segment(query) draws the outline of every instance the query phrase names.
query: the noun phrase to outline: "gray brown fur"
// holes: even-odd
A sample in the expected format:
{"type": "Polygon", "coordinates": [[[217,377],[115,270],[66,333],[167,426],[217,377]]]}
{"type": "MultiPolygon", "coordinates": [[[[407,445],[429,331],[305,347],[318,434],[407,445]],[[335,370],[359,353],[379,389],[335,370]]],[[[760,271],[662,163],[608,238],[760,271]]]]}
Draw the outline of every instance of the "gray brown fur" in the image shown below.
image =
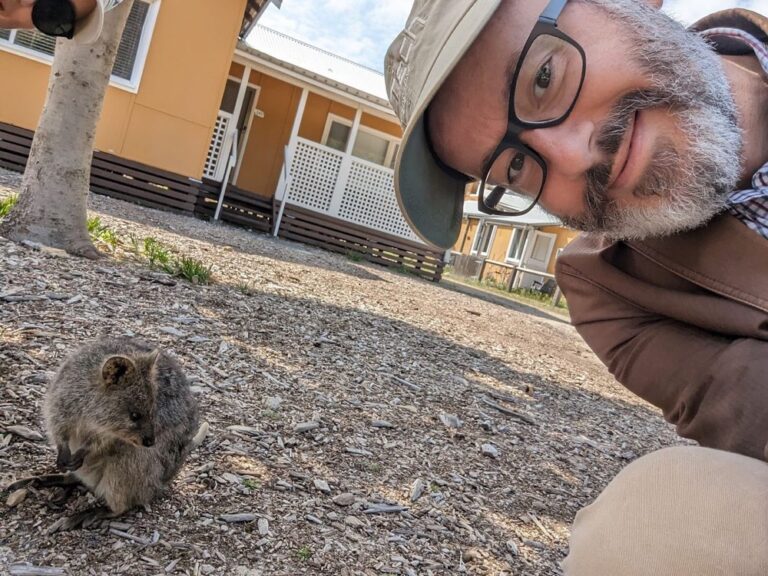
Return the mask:
{"type": "Polygon", "coordinates": [[[96,495],[105,501],[111,513],[100,513],[101,517],[118,515],[134,507],[148,503],[161,493],[181,468],[191,448],[191,441],[198,428],[198,410],[181,367],[174,359],[140,340],[124,338],[93,342],[79,349],[63,363],[49,387],[45,401],[44,410],[49,438],[58,451],[57,465],[63,470],[67,470],[96,495]],[[137,422],[132,421],[131,413],[142,416],[137,422]]]}

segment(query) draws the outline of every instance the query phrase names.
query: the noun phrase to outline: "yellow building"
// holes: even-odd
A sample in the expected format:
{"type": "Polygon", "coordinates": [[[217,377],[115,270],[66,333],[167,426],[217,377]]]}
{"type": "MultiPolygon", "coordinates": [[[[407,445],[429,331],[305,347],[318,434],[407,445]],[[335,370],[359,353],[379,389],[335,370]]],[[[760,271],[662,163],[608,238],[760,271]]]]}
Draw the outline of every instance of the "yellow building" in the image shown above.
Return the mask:
{"type": "Polygon", "coordinates": [[[479,211],[477,204],[477,195],[470,194],[465,198],[464,213],[460,235],[452,250],[452,259],[462,273],[475,277],[482,271],[482,278],[507,287],[513,280],[513,287],[528,288],[542,288],[554,272],[557,258],[564,248],[575,238],[578,233],[563,227],[557,218],[548,214],[538,206],[525,215],[515,217],[488,215],[479,211]],[[515,268],[529,271],[512,275],[515,268]]]}
{"type": "MultiPolygon", "coordinates": [[[[402,216],[394,192],[394,162],[403,132],[388,102],[383,74],[256,24],[256,20],[271,0],[135,0],[120,47],[96,137],[96,183],[91,181],[93,191],[153,206],[217,218],[345,253],[356,251],[371,260],[439,279],[444,253],[421,242],[402,216]]],[[[0,91],[0,165],[20,170],[26,161],[22,145],[30,141],[44,102],[54,47],[53,40],[33,31],[0,30],[0,78],[13,80],[13,89],[0,91]]]]}
{"type": "MultiPolygon", "coordinates": [[[[207,0],[136,0],[126,27],[96,137],[96,148],[122,157],[193,177],[199,177],[206,158],[219,104],[238,37],[258,15],[266,1],[227,0],[214,2],[207,0]]],[[[0,34],[0,77],[13,87],[0,93],[0,121],[32,130],[36,127],[44,101],[55,42],[50,38],[36,32],[3,30],[0,34]]]]}

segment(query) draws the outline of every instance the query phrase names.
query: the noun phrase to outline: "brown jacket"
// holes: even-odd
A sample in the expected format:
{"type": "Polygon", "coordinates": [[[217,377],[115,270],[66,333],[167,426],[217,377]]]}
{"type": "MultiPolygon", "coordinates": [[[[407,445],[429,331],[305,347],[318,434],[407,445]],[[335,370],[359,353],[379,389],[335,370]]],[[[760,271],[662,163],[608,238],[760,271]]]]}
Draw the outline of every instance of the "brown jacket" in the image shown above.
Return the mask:
{"type": "MultiPolygon", "coordinates": [[[[566,297],[575,327],[616,378],[630,390],[662,409],[666,419],[677,426],[678,433],[704,445],[768,459],[768,241],[733,217],[724,214],[698,230],[674,236],[643,241],[610,243],[590,235],[579,236],[565,251],[557,263],[557,279],[566,297]]],[[[722,25],[745,29],[765,40],[768,32],[768,18],[736,8],[709,17],[695,25],[699,29],[722,25]]],[[[743,48],[728,44],[717,46],[722,53],[739,53],[743,48]]]]}

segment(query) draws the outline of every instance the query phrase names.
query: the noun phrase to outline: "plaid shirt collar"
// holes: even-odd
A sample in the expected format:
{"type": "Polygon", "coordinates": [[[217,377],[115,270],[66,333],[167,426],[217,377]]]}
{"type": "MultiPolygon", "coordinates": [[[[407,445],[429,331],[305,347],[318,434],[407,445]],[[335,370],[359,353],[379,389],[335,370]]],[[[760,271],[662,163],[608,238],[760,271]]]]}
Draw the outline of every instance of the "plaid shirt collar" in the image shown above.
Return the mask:
{"type": "MultiPolygon", "coordinates": [[[[748,227],[768,240],[768,163],[765,163],[754,175],[752,181],[752,189],[733,191],[728,198],[728,210],[748,227]]],[[[754,52],[764,71],[768,74],[768,48],[754,36],[740,29],[732,28],[712,28],[699,32],[703,37],[725,36],[739,40],[748,45],[754,52]]]]}

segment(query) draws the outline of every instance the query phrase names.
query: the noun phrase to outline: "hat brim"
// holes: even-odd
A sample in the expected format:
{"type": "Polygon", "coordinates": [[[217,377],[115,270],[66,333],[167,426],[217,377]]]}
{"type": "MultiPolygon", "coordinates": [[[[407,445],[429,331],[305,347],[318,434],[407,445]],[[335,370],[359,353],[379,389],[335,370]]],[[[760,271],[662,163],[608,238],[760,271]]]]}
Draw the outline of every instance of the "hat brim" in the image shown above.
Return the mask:
{"type": "Polygon", "coordinates": [[[442,249],[448,249],[453,246],[459,234],[465,193],[466,179],[460,179],[444,170],[436,161],[428,144],[424,117],[423,113],[410,124],[399,153],[400,157],[395,171],[396,194],[398,202],[406,220],[421,239],[426,242],[442,249]]]}
{"type": "Polygon", "coordinates": [[[75,32],[73,38],[78,44],[91,44],[97,41],[101,35],[104,21],[104,7],[103,0],[97,0],[95,9],[87,16],[76,23],[75,32]]]}
{"type": "Polygon", "coordinates": [[[395,190],[399,205],[406,219],[419,237],[426,242],[442,249],[449,249],[454,245],[460,233],[466,180],[446,171],[434,156],[428,142],[425,124],[425,113],[432,100],[455,67],[477,38],[500,5],[501,0],[477,0],[466,12],[446,40],[430,72],[415,107],[415,111],[407,126],[396,161],[395,178],[395,190]]]}

